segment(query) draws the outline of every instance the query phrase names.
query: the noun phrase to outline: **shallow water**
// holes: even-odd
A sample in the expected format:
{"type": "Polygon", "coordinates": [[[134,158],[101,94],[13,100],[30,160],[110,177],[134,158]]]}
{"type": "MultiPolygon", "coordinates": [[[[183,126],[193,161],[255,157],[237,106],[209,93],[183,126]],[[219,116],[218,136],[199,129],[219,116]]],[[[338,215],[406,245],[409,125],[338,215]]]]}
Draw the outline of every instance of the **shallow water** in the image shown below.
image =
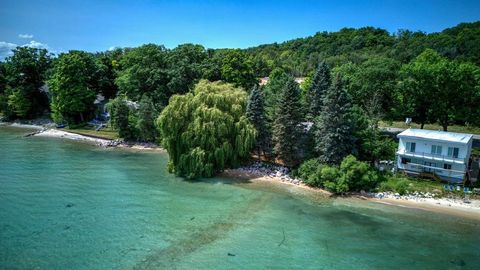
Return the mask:
{"type": "Polygon", "coordinates": [[[168,157],[164,154],[139,152],[117,149],[102,149],[87,144],[59,139],[34,137],[24,138],[25,129],[0,127],[0,269],[438,269],[480,269],[480,222],[423,211],[352,200],[333,200],[293,187],[273,186],[263,183],[248,183],[218,178],[195,182],[186,181],[168,174],[165,169],[168,157]]]}

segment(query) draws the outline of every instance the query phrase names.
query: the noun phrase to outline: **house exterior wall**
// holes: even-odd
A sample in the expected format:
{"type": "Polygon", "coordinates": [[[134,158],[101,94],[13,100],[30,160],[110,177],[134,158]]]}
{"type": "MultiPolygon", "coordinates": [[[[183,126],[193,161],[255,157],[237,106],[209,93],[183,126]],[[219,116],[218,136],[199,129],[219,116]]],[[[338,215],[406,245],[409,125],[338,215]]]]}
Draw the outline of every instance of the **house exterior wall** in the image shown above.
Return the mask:
{"type": "Polygon", "coordinates": [[[459,182],[463,181],[467,168],[472,146],[472,139],[467,144],[463,143],[451,142],[436,140],[431,140],[420,138],[403,136],[399,138],[399,145],[397,153],[397,161],[396,166],[399,171],[405,171],[413,173],[422,173],[420,172],[434,173],[445,181],[459,182]],[[458,157],[456,158],[448,155],[448,147],[458,148],[458,157]],[[415,152],[411,152],[407,147],[407,143],[416,143],[415,152]],[[432,154],[432,145],[441,146],[441,151],[432,154]]]}

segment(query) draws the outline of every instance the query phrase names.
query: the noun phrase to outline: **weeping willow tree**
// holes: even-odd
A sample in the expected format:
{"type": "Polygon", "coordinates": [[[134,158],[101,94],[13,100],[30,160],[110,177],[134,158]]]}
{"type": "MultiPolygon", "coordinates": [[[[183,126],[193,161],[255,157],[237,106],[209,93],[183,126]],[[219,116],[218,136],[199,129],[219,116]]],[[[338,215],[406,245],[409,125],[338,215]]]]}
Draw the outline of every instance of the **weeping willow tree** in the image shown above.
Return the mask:
{"type": "Polygon", "coordinates": [[[170,158],[168,166],[169,171],[177,175],[189,178],[204,177],[211,177],[217,172],[229,167],[237,165],[239,161],[249,156],[250,151],[255,143],[256,131],[245,115],[247,99],[247,92],[230,84],[219,82],[209,82],[203,79],[195,87],[193,91],[184,95],[175,95],[170,98],[169,104],[162,112],[156,121],[161,134],[163,146],[167,149],[170,158]]]}

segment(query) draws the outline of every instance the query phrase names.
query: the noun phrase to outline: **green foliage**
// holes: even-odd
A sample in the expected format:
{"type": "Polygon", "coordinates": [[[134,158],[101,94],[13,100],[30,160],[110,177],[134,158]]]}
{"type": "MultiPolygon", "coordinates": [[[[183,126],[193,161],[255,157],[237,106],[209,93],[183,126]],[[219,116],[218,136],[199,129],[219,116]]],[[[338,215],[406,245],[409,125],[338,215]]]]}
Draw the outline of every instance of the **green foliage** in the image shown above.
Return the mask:
{"type": "Polygon", "coordinates": [[[271,142],[271,135],[267,126],[267,119],[266,121],[264,102],[263,94],[258,86],[255,86],[251,92],[248,100],[246,112],[246,116],[255,128],[257,132],[256,142],[255,149],[257,155],[268,155],[271,151],[270,140],[271,142]]]}
{"type": "Polygon", "coordinates": [[[155,110],[154,106],[151,99],[146,95],[142,97],[142,98],[139,104],[137,121],[136,125],[138,132],[138,140],[146,142],[155,142],[157,139],[157,130],[155,124],[155,120],[158,115],[155,110]]]}
{"type": "Polygon", "coordinates": [[[339,167],[335,166],[329,166],[321,163],[316,159],[311,159],[306,161],[301,164],[297,172],[299,177],[309,186],[320,187],[325,188],[335,193],[344,193],[349,191],[372,190],[384,179],[377,171],[370,167],[367,163],[358,161],[354,156],[350,155],[343,159],[339,167]]]}
{"type": "Polygon", "coordinates": [[[24,95],[22,91],[16,90],[18,91],[13,91],[13,93],[8,96],[8,107],[10,111],[14,113],[17,117],[22,118],[27,118],[31,109],[32,104],[31,103],[29,99],[24,95]]]}
{"type": "Polygon", "coordinates": [[[342,174],[343,181],[342,185],[347,185],[349,190],[357,190],[355,191],[364,190],[369,190],[374,188],[379,181],[378,175],[367,163],[357,160],[354,156],[350,155],[344,158],[340,166],[340,171],[342,174]]]}
{"type": "Polygon", "coordinates": [[[125,96],[120,96],[108,102],[107,107],[110,114],[110,122],[113,128],[117,130],[120,137],[126,140],[132,140],[136,139],[137,133],[135,129],[136,123],[133,110],[128,106],[127,100],[125,96]]]}
{"type": "Polygon", "coordinates": [[[320,115],[323,107],[323,101],[326,93],[331,85],[331,79],[330,70],[328,66],[325,62],[321,62],[318,67],[312,80],[308,93],[309,99],[308,97],[309,106],[307,118],[312,120],[316,117],[320,115]]]}
{"type": "Polygon", "coordinates": [[[275,143],[274,150],[277,157],[280,160],[287,166],[293,166],[299,163],[300,152],[301,148],[301,141],[303,126],[301,125],[302,119],[300,96],[299,87],[292,77],[289,78],[285,85],[283,90],[280,94],[276,107],[275,120],[273,128],[273,138],[275,143]]]}
{"type": "Polygon", "coordinates": [[[402,94],[402,99],[405,110],[410,116],[414,116],[422,125],[428,122],[434,122],[438,121],[445,131],[450,124],[454,121],[467,122],[475,117],[480,112],[477,106],[473,105],[480,101],[478,91],[480,69],[472,64],[460,64],[449,60],[443,57],[433,50],[427,49],[410,63],[402,67],[401,73],[403,79],[401,83],[402,94]]]}
{"type": "Polygon", "coordinates": [[[354,135],[355,125],[351,117],[352,113],[351,108],[350,99],[343,86],[342,80],[338,74],[332,85],[326,93],[323,103],[323,109],[320,115],[315,122],[315,150],[318,152],[320,161],[329,165],[339,164],[341,160],[349,154],[356,153],[355,144],[356,139],[354,135]]]}
{"type": "Polygon", "coordinates": [[[204,78],[213,81],[220,80],[234,84],[236,86],[247,90],[252,89],[257,82],[257,80],[253,71],[253,64],[244,52],[239,49],[220,49],[215,52],[212,58],[206,63],[204,73],[204,78]]]}
{"type": "Polygon", "coordinates": [[[170,94],[183,94],[189,91],[201,77],[203,67],[208,55],[204,47],[200,45],[188,44],[183,44],[175,48],[168,53],[168,67],[170,80],[167,85],[169,89],[170,94]]]}
{"type": "Polygon", "coordinates": [[[218,82],[210,82],[202,80],[195,87],[193,92],[182,95],[175,95],[171,97],[169,104],[162,112],[156,121],[161,134],[163,145],[167,150],[170,158],[169,165],[169,170],[180,176],[191,178],[212,176],[217,172],[229,167],[237,165],[240,160],[247,158],[255,142],[256,131],[245,116],[247,97],[246,92],[229,84],[218,82]]]}
{"type": "Polygon", "coordinates": [[[360,160],[367,161],[373,163],[380,160],[392,160],[395,158],[395,154],[398,144],[393,139],[381,134],[378,128],[378,124],[373,120],[367,116],[361,108],[354,106],[352,110],[352,119],[355,123],[355,128],[356,146],[358,150],[358,156],[360,160]]]}
{"type": "Polygon", "coordinates": [[[319,187],[323,185],[324,179],[322,176],[322,169],[325,167],[317,160],[319,159],[310,159],[308,160],[303,162],[299,167],[297,171],[297,174],[300,179],[302,179],[305,184],[310,186],[319,187]]]}
{"type": "Polygon", "coordinates": [[[273,124],[275,117],[275,111],[278,106],[277,105],[280,96],[286,84],[290,77],[281,69],[274,69],[270,74],[268,83],[264,86],[263,90],[265,97],[265,105],[266,109],[265,109],[268,121],[273,124]]]}
{"type": "Polygon", "coordinates": [[[94,55],[97,68],[97,84],[95,88],[108,100],[115,97],[118,91],[117,85],[115,84],[117,64],[123,53],[122,49],[114,49],[116,50],[99,53],[94,55]]]}
{"type": "Polygon", "coordinates": [[[409,190],[409,180],[408,180],[404,178],[388,177],[387,181],[381,182],[378,188],[379,191],[384,192],[388,191],[393,192],[399,193],[401,195],[405,195],[409,190]]]}
{"type": "Polygon", "coordinates": [[[97,67],[91,54],[80,51],[71,51],[67,53],[62,53],[56,61],[54,66],[52,75],[48,82],[52,98],[51,106],[52,114],[52,118],[57,122],[61,122],[66,121],[71,124],[76,124],[86,121],[87,117],[93,115],[94,107],[93,103],[96,96],[96,87],[98,80],[96,76],[97,67]]]}
{"type": "Polygon", "coordinates": [[[161,106],[165,106],[171,94],[167,86],[169,82],[169,74],[167,56],[167,50],[162,46],[152,44],[149,44],[128,50],[119,62],[119,68],[118,75],[115,82],[121,93],[125,94],[131,101],[139,101],[144,94],[149,95],[152,99],[154,103],[161,106]]]}
{"type": "Polygon", "coordinates": [[[0,111],[6,116],[10,118],[31,118],[41,114],[48,110],[48,98],[45,92],[39,90],[45,84],[46,74],[51,65],[51,57],[45,49],[41,49],[25,47],[18,47],[13,50],[13,55],[7,58],[5,63],[2,63],[0,70],[0,111]]]}
{"type": "Polygon", "coordinates": [[[374,57],[360,64],[349,63],[336,68],[335,72],[343,74],[346,90],[352,98],[352,102],[358,105],[367,113],[370,118],[391,118],[395,116],[395,112],[396,104],[398,104],[396,92],[396,87],[400,63],[393,59],[385,57],[374,57]]]}

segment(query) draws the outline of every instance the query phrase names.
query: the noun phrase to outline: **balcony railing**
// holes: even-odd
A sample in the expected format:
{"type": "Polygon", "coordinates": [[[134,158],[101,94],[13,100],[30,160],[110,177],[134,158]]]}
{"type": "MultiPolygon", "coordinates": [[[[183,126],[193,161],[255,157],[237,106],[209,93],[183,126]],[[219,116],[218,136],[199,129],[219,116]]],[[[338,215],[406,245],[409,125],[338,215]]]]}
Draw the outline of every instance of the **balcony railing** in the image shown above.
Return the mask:
{"type": "Polygon", "coordinates": [[[411,157],[426,159],[437,161],[447,162],[451,163],[464,164],[466,163],[466,158],[457,158],[449,156],[439,155],[429,153],[421,152],[412,152],[404,150],[398,150],[396,154],[411,157]]]}
{"type": "Polygon", "coordinates": [[[463,171],[449,169],[445,169],[440,167],[436,167],[430,166],[414,163],[406,163],[408,164],[403,164],[398,168],[400,169],[418,173],[429,173],[445,177],[462,178],[465,174],[465,172],[463,171]]]}

